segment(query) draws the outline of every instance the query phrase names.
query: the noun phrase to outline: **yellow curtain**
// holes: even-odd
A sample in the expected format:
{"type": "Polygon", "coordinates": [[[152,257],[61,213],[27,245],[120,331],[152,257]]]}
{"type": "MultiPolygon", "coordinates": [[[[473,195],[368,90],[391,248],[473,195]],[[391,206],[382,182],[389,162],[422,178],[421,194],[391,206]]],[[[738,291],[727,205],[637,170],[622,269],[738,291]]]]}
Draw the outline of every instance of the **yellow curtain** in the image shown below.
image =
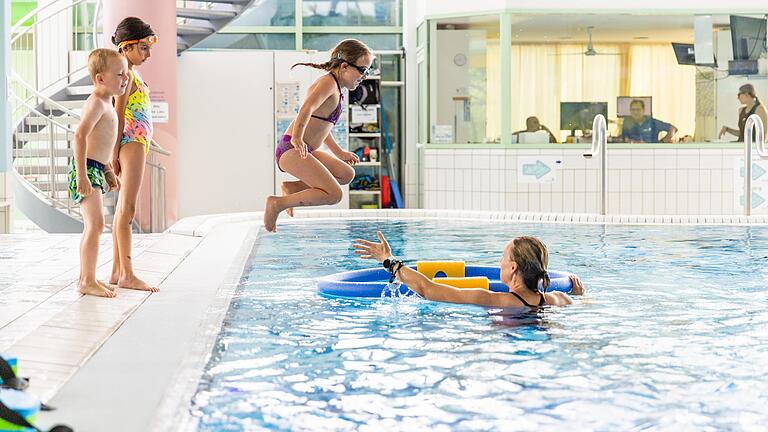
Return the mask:
{"type": "Polygon", "coordinates": [[[696,72],[695,67],[678,65],[673,51],[668,44],[644,44],[629,46],[630,71],[629,80],[629,95],[636,96],[652,96],[652,105],[653,117],[672,124],[679,130],[677,136],[693,135],[695,130],[696,104],[696,72]]]}
{"type": "Polygon", "coordinates": [[[485,142],[491,142],[497,140],[501,135],[501,91],[500,93],[501,65],[499,40],[488,40],[487,44],[486,59],[486,115],[485,142]]]}
{"type": "MultiPolygon", "coordinates": [[[[594,47],[601,53],[616,53],[621,55],[605,55],[589,56],[581,55],[586,49],[586,44],[517,44],[512,46],[511,66],[512,90],[512,131],[525,129],[525,118],[535,116],[562,139],[567,135],[567,131],[558,132],[560,125],[560,102],[608,102],[609,131],[616,135],[619,130],[616,102],[618,96],[653,96],[653,116],[673,124],[679,129],[679,136],[693,134],[695,127],[695,68],[678,65],[672,49],[668,44],[599,44],[594,47]]],[[[487,60],[488,79],[487,84],[487,133],[490,138],[500,136],[499,116],[501,96],[498,91],[499,57],[498,45],[489,45],[487,60]]]]}
{"type": "MultiPolygon", "coordinates": [[[[609,116],[615,111],[616,98],[621,92],[622,55],[587,56],[581,55],[587,48],[582,44],[521,44],[512,46],[511,66],[512,84],[512,131],[525,129],[525,118],[535,116],[557,136],[564,137],[568,132],[559,133],[560,123],[560,102],[588,101],[593,102],[608,102],[609,116]]],[[[603,52],[620,53],[621,46],[616,44],[599,45],[598,51],[603,52]]]]}

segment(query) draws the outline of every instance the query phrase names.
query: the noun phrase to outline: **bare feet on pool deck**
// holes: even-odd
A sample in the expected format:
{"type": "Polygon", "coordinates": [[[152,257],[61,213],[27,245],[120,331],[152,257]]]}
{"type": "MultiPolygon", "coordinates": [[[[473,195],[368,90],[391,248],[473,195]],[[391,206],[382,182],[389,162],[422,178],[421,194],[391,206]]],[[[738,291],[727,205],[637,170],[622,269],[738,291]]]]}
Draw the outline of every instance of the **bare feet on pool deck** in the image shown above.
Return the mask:
{"type": "Polygon", "coordinates": [[[79,292],[84,295],[89,295],[108,298],[112,298],[117,295],[115,291],[106,288],[101,284],[97,281],[92,283],[79,283],[78,288],[79,292]]]}
{"type": "Polygon", "coordinates": [[[268,196],[265,207],[263,220],[264,228],[269,232],[276,232],[276,221],[279,214],[281,210],[278,205],[278,201],[279,197],[275,196],[268,196]]]}
{"type": "Polygon", "coordinates": [[[160,289],[157,287],[150,286],[150,285],[138,278],[134,276],[135,277],[122,279],[118,283],[118,288],[137,290],[143,291],[158,292],[160,289]]]}
{"type": "Polygon", "coordinates": [[[109,279],[109,284],[112,285],[117,285],[119,281],[119,274],[112,274],[109,279]]]}
{"type": "Polygon", "coordinates": [[[104,288],[111,291],[115,292],[117,288],[116,283],[114,284],[108,283],[103,281],[97,280],[98,281],[96,282],[104,288]]]}
{"type": "MultiPolygon", "coordinates": [[[[282,182],[281,185],[281,190],[283,194],[283,196],[289,195],[294,192],[292,192],[289,187],[288,182],[282,182]]],[[[294,213],[293,212],[293,208],[289,208],[285,210],[289,217],[293,217],[294,213]]]]}

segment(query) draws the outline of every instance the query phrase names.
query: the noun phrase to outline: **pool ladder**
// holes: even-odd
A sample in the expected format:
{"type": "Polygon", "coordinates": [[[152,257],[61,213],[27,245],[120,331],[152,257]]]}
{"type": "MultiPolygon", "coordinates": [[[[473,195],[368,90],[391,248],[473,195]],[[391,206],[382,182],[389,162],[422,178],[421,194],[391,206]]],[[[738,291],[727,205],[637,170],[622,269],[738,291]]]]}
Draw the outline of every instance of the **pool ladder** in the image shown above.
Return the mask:
{"type": "Polygon", "coordinates": [[[757,114],[753,114],[746,120],[744,137],[745,147],[744,183],[745,187],[744,194],[744,212],[747,217],[751,214],[752,204],[752,159],[753,137],[753,130],[756,137],[756,147],[757,153],[760,158],[768,158],[768,150],[766,150],[765,140],[764,125],[761,118],[757,114]]]}
{"type": "Polygon", "coordinates": [[[607,215],[607,177],[608,173],[607,166],[607,125],[605,117],[601,114],[599,114],[593,118],[592,133],[592,146],[590,152],[582,154],[585,158],[590,159],[595,155],[600,155],[601,159],[599,177],[600,175],[600,215],[607,215]]]}

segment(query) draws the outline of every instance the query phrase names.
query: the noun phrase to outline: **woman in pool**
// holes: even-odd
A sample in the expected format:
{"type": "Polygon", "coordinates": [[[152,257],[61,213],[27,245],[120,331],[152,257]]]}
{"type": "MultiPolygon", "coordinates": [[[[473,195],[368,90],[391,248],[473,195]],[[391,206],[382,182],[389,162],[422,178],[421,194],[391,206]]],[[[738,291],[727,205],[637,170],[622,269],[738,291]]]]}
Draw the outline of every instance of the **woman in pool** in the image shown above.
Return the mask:
{"type": "MultiPolygon", "coordinates": [[[[534,308],[546,305],[561,306],[573,303],[569,295],[561,292],[541,292],[538,288],[540,280],[545,291],[549,284],[549,277],[546,269],[548,264],[548,252],[546,247],[538,238],[526,236],[517,237],[507,244],[500,262],[500,280],[509,287],[509,293],[495,292],[484,289],[476,289],[456,288],[435,282],[418,272],[406,266],[391,255],[391,248],[382,233],[378,230],[379,243],[358,239],[354,245],[355,252],[365,259],[372,259],[383,263],[388,270],[411,289],[428,300],[453,303],[471,304],[489,307],[504,308],[527,307],[534,308]]],[[[571,275],[573,285],[572,294],[581,295],[584,291],[583,284],[577,276],[571,275]]]]}

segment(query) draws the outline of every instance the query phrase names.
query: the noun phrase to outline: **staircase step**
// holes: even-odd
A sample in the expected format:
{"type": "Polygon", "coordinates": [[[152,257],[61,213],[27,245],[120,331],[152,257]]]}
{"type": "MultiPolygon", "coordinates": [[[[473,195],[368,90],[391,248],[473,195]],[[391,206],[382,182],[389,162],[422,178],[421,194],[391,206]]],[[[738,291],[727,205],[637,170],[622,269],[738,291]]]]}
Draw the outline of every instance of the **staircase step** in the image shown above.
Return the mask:
{"type": "MultiPolygon", "coordinates": [[[[47,131],[42,131],[40,132],[31,132],[15,133],[14,136],[17,142],[45,141],[51,141],[51,134],[47,131]]],[[[70,141],[74,140],[74,133],[70,132],[65,133],[63,132],[54,132],[53,137],[54,141],[70,141]]]]}
{"type": "Polygon", "coordinates": [[[43,109],[47,111],[54,111],[59,110],[58,105],[62,106],[70,110],[76,110],[80,109],[84,106],[85,100],[66,100],[62,101],[55,101],[57,105],[52,104],[46,101],[44,105],[43,104],[43,109]]]}
{"type": "Polygon", "coordinates": [[[92,93],[94,89],[94,85],[83,85],[81,86],[70,86],[65,89],[68,95],[75,96],[87,96],[92,93]]]}
{"type": "Polygon", "coordinates": [[[201,26],[197,25],[181,24],[177,24],[177,35],[208,35],[214,33],[214,29],[210,27],[201,26]]]}
{"type": "MultiPolygon", "coordinates": [[[[18,159],[19,158],[46,158],[50,157],[49,150],[47,149],[20,148],[22,149],[13,149],[13,157],[18,159]]],[[[54,149],[53,156],[58,158],[73,157],[73,149],[62,149],[54,149]]]]}
{"type": "MultiPolygon", "coordinates": [[[[81,119],[65,115],[63,116],[54,116],[52,120],[62,125],[69,126],[75,125],[79,123],[81,119]]],[[[25,119],[26,124],[32,126],[44,126],[48,124],[48,118],[37,116],[30,116],[25,119]]]]}
{"type": "MultiPolygon", "coordinates": [[[[22,176],[29,176],[48,175],[51,171],[51,165],[16,165],[15,168],[22,176]]],[[[54,165],[53,169],[56,174],[67,174],[70,168],[66,165],[54,165]]]]}
{"type": "Polygon", "coordinates": [[[177,17],[184,18],[188,18],[206,20],[210,20],[231,19],[237,16],[236,11],[215,10],[192,8],[177,8],[177,17]]]}
{"type": "MultiPolygon", "coordinates": [[[[50,192],[50,182],[46,181],[38,181],[27,179],[29,182],[39,189],[44,192],[50,192]]],[[[64,181],[57,181],[54,185],[57,191],[64,192],[68,190],[68,182],[64,181]]]]}

